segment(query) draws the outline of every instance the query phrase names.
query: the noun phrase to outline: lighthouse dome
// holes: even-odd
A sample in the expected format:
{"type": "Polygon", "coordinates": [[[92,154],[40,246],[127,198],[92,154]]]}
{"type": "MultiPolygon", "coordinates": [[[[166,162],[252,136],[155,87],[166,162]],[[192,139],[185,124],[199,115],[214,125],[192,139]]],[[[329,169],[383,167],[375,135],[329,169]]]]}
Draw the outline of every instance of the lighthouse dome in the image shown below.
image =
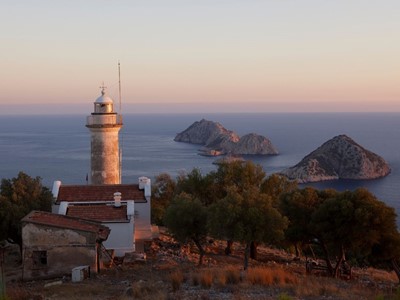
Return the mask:
{"type": "Polygon", "coordinates": [[[97,98],[95,102],[94,103],[94,109],[95,113],[100,114],[104,114],[104,113],[108,114],[109,113],[113,113],[113,101],[107,94],[106,96],[105,89],[104,84],[103,84],[101,92],[101,96],[97,98]]]}
{"type": "Polygon", "coordinates": [[[113,100],[107,95],[102,91],[102,95],[96,99],[95,103],[105,104],[108,103],[113,103],[113,100]]]}

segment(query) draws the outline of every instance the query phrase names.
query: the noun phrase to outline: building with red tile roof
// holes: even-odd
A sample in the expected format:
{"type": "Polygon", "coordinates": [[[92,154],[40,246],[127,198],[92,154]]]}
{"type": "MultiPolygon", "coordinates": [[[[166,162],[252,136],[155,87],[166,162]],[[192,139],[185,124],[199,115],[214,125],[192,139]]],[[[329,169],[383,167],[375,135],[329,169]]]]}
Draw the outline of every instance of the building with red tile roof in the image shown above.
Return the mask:
{"type": "Polygon", "coordinates": [[[98,272],[101,266],[100,262],[102,249],[102,244],[109,237],[110,229],[99,222],[41,211],[33,211],[21,220],[22,224],[23,258],[23,280],[42,278],[49,278],[61,276],[67,274],[71,274],[71,270],[75,267],[85,265],[89,266],[92,272],[98,272]]]}
{"type": "Polygon", "coordinates": [[[139,184],[119,184],[97,185],[62,185],[60,181],[55,182],[53,189],[54,203],[52,209],[54,213],[99,221],[104,225],[109,227],[111,231],[109,238],[104,244],[107,250],[113,250],[115,255],[119,256],[123,255],[127,252],[143,252],[145,242],[152,240],[152,232],[150,210],[151,202],[151,186],[150,179],[143,177],[139,177],[139,184]],[[116,204],[115,195],[119,196],[118,202],[116,204]]]}
{"type": "Polygon", "coordinates": [[[21,220],[22,224],[26,223],[30,223],[54,227],[69,229],[77,230],[96,233],[98,234],[98,239],[102,241],[106,240],[110,232],[109,228],[105,226],[101,225],[101,222],[95,221],[90,221],[86,219],[55,214],[49,212],[39,211],[32,211],[26,216],[21,220]]]}
{"type": "Polygon", "coordinates": [[[118,207],[113,206],[115,205],[93,204],[86,205],[69,205],[67,209],[66,215],[71,216],[78,217],[84,219],[99,221],[104,223],[111,222],[129,222],[127,214],[127,206],[125,205],[118,207]]]}
{"type": "Polygon", "coordinates": [[[111,185],[62,185],[60,186],[57,198],[56,203],[59,203],[64,201],[69,202],[85,202],[108,201],[114,201],[114,193],[120,192],[122,197],[121,200],[132,200],[136,202],[146,202],[145,189],[139,189],[139,184],[113,184],[111,185]]]}

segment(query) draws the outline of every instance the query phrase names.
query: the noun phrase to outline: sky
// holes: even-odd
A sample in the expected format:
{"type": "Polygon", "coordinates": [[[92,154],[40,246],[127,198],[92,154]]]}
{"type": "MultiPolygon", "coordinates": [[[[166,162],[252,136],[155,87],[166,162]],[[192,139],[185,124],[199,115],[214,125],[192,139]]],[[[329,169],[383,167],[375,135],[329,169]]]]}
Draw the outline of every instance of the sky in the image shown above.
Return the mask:
{"type": "Polygon", "coordinates": [[[400,1],[312,0],[79,0],[0,0],[0,114],[89,113],[95,100],[100,94],[99,86],[104,82],[109,95],[118,103],[118,60],[121,64],[122,113],[246,112],[351,112],[400,112],[400,1]]]}

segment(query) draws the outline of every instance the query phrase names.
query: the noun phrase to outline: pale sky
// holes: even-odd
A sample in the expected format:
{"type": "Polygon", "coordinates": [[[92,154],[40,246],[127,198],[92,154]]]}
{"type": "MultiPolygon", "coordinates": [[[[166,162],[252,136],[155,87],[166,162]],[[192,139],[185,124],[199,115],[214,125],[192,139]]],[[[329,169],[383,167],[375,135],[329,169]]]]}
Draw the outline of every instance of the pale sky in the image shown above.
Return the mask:
{"type": "Polygon", "coordinates": [[[300,0],[81,0],[0,0],[0,114],[19,113],[89,113],[93,102],[100,94],[99,86],[104,81],[112,98],[118,101],[118,59],[121,63],[123,112],[207,112],[388,111],[400,111],[400,1],[300,0]]]}

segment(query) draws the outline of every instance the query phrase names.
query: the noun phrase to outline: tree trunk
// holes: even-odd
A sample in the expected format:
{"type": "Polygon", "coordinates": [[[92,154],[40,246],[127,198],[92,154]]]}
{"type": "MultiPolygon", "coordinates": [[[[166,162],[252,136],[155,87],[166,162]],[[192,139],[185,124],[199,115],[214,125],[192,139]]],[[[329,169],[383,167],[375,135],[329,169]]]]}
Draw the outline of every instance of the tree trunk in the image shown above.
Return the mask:
{"type": "Polygon", "coordinates": [[[252,241],[250,245],[250,258],[256,260],[257,258],[257,249],[258,243],[254,241],[252,241]]]}
{"type": "Polygon", "coordinates": [[[393,268],[398,278],[400,284],[400,267],[398,261],[396,259],[392,259],[391,262],[393,268]]]}
{"type": "Polygon", "coordinates": [[[341,254],[338,260],[337,261],[336,265],[334,269],[333,275],[332,275],[334,278],[338,278],[339,276],[339,274],[340,268],[342,264],[345,259],[345,254],[344,249],[342,244],[341,249],[341,254]]]}
{"type": "Polygon", "coordinates": [[[193,239],[193,240],[199,251],[199,260],[198,265],[201,266],[203,262],[203,259],[205,252],[199,240],[197,239],[193,239]]]}
{"type": "Polygon", "coordinates": [[[225,249],[225,254],[229,256],[232,252],[232,250],[233,240],[227,240],[227,245],[225,249]]]}
{"type": "Polygon", "coordinates": [[[296,258],[300,258],[300,253],[298,245],[298,243],[294,243],[295,250],[295,254],[296,258]]]}
{"type": "Polygon", "coordinates": [[[309,246],[309,251],[310,249],[313,258],[315,261],[316,257],[314,251],[311,245],[312,244],[307,245],[309,246]]]}
{"type": "Polygon", "coordinates": [[[332,276],[334,276],[334,269],[331,263],[328,252],[326,245],[322,242],[320,240],[320,245],[323,251],[325,258],[325,259],[329,274],[332,276]]]}
{"type": "Polygon", "coordinates": [[[244,270],[247,270],[248,268],[249,257],[250,251],[250,243],[246,243],[246,246],[244,252],[244,270]]]}

